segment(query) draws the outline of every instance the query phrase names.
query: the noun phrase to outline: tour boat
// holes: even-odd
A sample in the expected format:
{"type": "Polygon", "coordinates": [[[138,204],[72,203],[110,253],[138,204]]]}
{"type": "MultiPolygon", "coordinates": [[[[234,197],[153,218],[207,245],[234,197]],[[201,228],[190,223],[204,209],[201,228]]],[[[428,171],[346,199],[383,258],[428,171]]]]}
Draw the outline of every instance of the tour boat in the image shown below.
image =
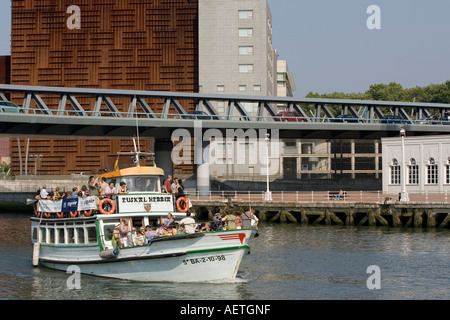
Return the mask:
{"type": "Polygon", "coordinates": [[[250,253],[250,242],[257,234],[256,229],[245,229],[201,232],[183,234],[174,230],[173,235],[156,236],[148,243],[140,244],[133,243],[133,238],[128,233],[128,245],[118,248],[113,246],[113,234],[120,224],[124,224],[131,228],[139,229],[151,225],[155,227],[160,223],[160,218],[173,214],[176,221],[186,216],[187,207],[179,206],[182,212],[174,210],[173,195],[161,192],[160,178],[164,175],[164,170],[155,166],[139,166],[139,165],[100,175],[116,185],[116,191],[121,181],[125,181],[129,190],[127,194],[117,194],[115,200],[106,200],[91,196],[56,200],[38,200],[35,207],[35,217],[31,217],[31,230],[33,247],[33,264],[64,271],[74,265],[79,267],[81,273],[105,277],[137,281],[164,282],[194,282],[231,280],[235,278],[244,255],[250,253]],[[107,208],[106,202],[112,202],[111,206],[107,208]]]}

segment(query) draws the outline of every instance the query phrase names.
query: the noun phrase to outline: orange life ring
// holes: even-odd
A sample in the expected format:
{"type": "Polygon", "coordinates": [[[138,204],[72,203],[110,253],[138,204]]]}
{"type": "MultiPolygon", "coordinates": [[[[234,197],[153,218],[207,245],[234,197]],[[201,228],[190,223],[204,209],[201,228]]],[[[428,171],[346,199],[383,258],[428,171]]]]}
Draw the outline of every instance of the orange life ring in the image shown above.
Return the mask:
{"type": "Polygon", "coordinates": [[[44,212],[44,217],[46,218],[50,218],[51,214],[50,212],[46,212],[45,214],[44,212]]]}
{"type": "Polygon", "coordinates": [[[103,214],[110,214],[114,213],[115,209],[115,205],[114,201],[113,201],[109,198],[103,198],[99,203],[99,211],[103,214]],[[107,212],[104,208],[103,210],[103,204],[105,201],[110,203],[111,207],[112,208],[108,211],[107,212]]]}
{"type": "Polygon", "coordinates": [[[188,202],[186,198],[184,197],[180,197],[176,202],[178,212],[184,213],[188,211],[188,202]],[[184,201],[184,205],[183,207],[180,205],[181,201],[184,201]]]}
{"type": "Polygon", "coordinates": [[[91,215],[93,210],[91,209],[89,210],[84,210],[84,215],[87,217],[91,215]]]}
{"type": "Polygon", "coordinates": [[[40,217],[41,216],[41,212],[38,211],[36,207],[34,209],[34,213],[36,217],[40,217]]]}
{"type": "Polygon", "coordinates": [[[59,212],[55,214],[57,215],[56,216],[59,218],[63,218],[64,216],[64,212],[59,212]]]}
{"type": "Polygon", "coordinates": [[[70,212],[70,216],[73,218],[77,216],[78,214],[78,212],[76,211],[72,212],[71,210],[70,212]]]}

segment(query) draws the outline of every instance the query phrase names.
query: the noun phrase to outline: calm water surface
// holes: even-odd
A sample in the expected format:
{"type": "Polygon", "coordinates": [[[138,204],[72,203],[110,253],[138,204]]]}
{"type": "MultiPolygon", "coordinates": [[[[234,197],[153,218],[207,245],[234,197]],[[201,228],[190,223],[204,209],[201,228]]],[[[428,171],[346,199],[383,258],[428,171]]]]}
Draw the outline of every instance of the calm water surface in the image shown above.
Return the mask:
{"type": "Polygon", "coordinates": [[[195,284],[195,291],[192,284],[150,283],[138,283],[81,275],[81,290],[69,290],[66,285],[69,274],[44,268],[34,268],[31,263],[32,247],[30,243],[30,223],[28,215],[2,213],[0,219],[0,299],[130,299],[253,300],[339,299],[450,299],[450,230],[422,230],[358,227],[318,226],[306,226],[290,224],[260,224],[260,235],[252,244],[251,254],[245,257],[235,281],[224,283],[205,283],[195,284]],[[372,265],[378,266],[381,271],[381,289],[368,290],[366,282],[370,275],[366,269],[372,265]]]}

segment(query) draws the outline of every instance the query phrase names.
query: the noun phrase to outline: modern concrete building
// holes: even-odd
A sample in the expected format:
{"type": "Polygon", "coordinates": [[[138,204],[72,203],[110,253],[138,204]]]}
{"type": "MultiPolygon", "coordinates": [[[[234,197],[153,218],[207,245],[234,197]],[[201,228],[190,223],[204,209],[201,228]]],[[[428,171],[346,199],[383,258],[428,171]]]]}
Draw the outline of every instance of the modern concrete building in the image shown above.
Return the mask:
{"type": "Polygon", "coordinates": [[[405,137],[404,142],[404,159],[402,159],[402,149],[401,138],[382,138],[382,151],[383,159],[382,163],[383,175],[383,192],[388,193],[400,193],[402,190],[402,172],[406,172],[405,188],[408,193],[442,193],[450,191],[450,135],[439,135],[431,137],[422,136],[412,137],[405,137]]]}
{"type": "MultiPolygon", "coordinates": [[[[288,69],[286,60],[277,60],[277,96],[282,97],[293,97],[293,91],[295,91],[295,86],[294,79],[292,73],[288,69]]],[[[286,110],[286,104],[277,104],[277,110],[281,112],[286,110]]]]}
{"type": "MultiPolygon", "coordinates": [[[[272,44],[272,19],[267,0],[199,0],[199,29],[199,91],[206,93],[240,94],[262,96],[277,96],[276,77],[276,52],[272,44]]],[[[254,106],[250,103],[244,106],[248,113],[254,113],[254,106]]],[[[225,106],[219,104],[217,106],[219,114],[225,112],[225,106]]]]}

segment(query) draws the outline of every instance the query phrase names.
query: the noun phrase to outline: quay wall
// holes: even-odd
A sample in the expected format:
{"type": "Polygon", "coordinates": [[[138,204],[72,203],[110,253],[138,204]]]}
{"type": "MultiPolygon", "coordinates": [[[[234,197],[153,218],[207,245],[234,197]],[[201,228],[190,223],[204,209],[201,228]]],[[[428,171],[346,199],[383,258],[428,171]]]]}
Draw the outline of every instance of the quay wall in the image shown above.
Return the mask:
{"type": "Polygon", "coordinates": [[[227,201],[191,200],[197,219],[211,219],[217,207],[221,209],[222,216],[228,209],[240,209],[247,206],[253,209],[260,222],[281,223],[294,223],[314,225],[320,224],[329,225],[364,226],[375,226],[421,228],[450,228],[450,204],[444,203],[403,203],[397,202],[386,204],[382,203],[366,202],[333,201],[304,203],[293,202],[227,201]]]}

